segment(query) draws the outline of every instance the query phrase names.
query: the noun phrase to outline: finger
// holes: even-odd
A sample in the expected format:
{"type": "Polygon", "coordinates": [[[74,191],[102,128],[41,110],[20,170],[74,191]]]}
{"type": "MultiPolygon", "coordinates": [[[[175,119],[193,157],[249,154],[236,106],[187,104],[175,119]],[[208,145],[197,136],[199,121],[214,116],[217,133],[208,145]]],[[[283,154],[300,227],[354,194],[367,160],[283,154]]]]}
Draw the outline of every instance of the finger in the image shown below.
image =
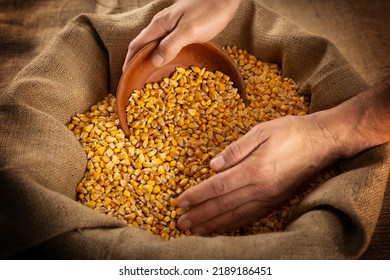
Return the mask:
{"type": "Polygon", "coordinates": [[[165,10],[163,10],[155,15],[152,20],[146,28],[142,30],[136,38],[130,43],[123,67],[123,72],[130,61],[134,56],[137,53],[146,45],[151,42],[159,39],[165,36],[171,32],[175,27],[177,23],[180,18],[180,14],[170,14],[168,8],[165,10]]]}
{"type": "Polygon", "coordinates": [[[268,137],[262,133],[262,128],[264,124],[259,124],[252,129],[246,134],[243,137],[232,143],[219,154],[212,159],[210,163],[210,167],[215,171],[219,172],[227,169],[235,165],[241,161],[246,157],[257,147],[266,141],[268,137]]]}
{"type": "Polygon", "coordinates": [[[235,190],[248,185],[252,183],[251,181],[253,178],[253,174],[250,174],[250,168],[243,168],[240,164],[221,173],[219,173],[196,185],[190,188],[183,193],[179,196],[177,202],[178,206],[183,208],[187,207],[191,205],[196,205],[201,203],[207,200],[212,198],[221,196],[231,192],[235,190]]]}
{"type": "MultiPolygon", "coordinates": [[[[259,187],[253,185],[249,185],[236,190],[231,192],[225,195],[213,198],[206,201],[196,206],[186,213],[182,215],[178,221],[178,226],[183,230],[202,224],[206,222],[212,218],[219,216],[230,211],[234,211],[234,209],[252,201],[256,198],[257,203],[261,201],[261,197],[258,199],[255,197],[259,195],[259,187]]],[[[265,200],[262,204],[266,204],[265,200]]]]}
{"type": "Polygon", "coordinates": [[[265,216],[270,212],[270,208],[264,206],[257,201],[252,201],[238,207],[230,211],[213,218],[202,224],[192,227],[191,230],[192,234],[197,235],[203,235],[217,232],[222,233],[226,233],[231,232],[243,226],[245,226],[254,222],[260,218],[265,216]]]}
{"type": "Polygon", "coordinates": [[[155,52],[152,57],[151,61],[154,66],[160,67],[168,63],[174,59],[180,52],[182,48],[193,43],[202,43],[205,41],[199,40],[199,32],[196,24],[179,21],[177,26],[168,34],[161,40],[155,52]]]}

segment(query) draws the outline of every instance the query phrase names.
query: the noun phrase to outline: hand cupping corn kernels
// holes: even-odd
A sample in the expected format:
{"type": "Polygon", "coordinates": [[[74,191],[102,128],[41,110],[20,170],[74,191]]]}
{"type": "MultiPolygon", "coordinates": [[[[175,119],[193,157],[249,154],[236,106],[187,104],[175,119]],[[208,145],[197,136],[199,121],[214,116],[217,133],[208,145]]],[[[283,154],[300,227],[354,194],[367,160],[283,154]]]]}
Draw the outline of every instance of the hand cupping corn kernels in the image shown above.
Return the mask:
{"type": "MultiPolygon", "coordinates": [[[[228,76],[218,71],[213,72],[194,66],[189,69],[179,68],[169,77],[164,78],[160,83],[147,83],[143,89],[136,90],[131,94],[126,112],[131,137],[126,138],[120,128],[116,108],[115,97],[110,94],[104,100],[93,106],[85,114],[77,114],[68,125],[85,150],[88,158],[87,170],[83,179],[77,186],[78,199],[82,203],[100,212],[127,222],[128,224],[148,230],[166,239],[188,235],[191,231],[181,232],[176,226],[176,221],[186,210],[176,206],[176,199],[182,192],[215,174],[209,167],[209,161],[231,143],[238,139],[258,123],[289,115],[303,115],[308,113],[309,98],[297,94],[298,85],[292,80],[282,77],[278,65],[259,61],[246,51],[231,47],[225,47],[228,53],[238,65],[245,81],[248,96],[249,106],[245,106],[228,76]]],[[[241,230],[246,234],[283,230],[291,210],[306,193],[302,192],[291,200],[289,204],[277,209],[265,218],[241,230]]],[[[239,230],[230,234],[240,234],[239,230]]]]}

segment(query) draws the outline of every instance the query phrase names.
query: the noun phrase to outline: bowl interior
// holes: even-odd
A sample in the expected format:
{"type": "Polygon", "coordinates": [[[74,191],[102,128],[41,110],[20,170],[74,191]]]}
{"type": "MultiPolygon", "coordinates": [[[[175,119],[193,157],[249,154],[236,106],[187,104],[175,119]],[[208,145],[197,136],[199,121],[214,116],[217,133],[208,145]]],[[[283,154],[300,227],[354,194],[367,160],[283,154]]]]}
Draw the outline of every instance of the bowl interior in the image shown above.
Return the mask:
{"type": "Polygon", "coordinates": [[[157,82],[161,80],[165,77],[169,77],[176,69],[176,67],[182,67],[186,68],[193,66],[205,67],[208,71],[214,71],[218,70],[230,76],[242,99],[246,102],[245,86],[241,75],[236,65],[227,53],[215,43],[209,42],[201,44],[192,44],[183,48],[176,58],[163,67],[158,68],[154,67],[150,61],[151,56],[158,43],[154,41],[145,46],[142,50],[135,55],[125,70],[119,82],[116,96],[117,98],[117,106],[120,125],[126,136],[130,136],[126,116],[126,109],[131,92],[136,89],[141,89],[147,82],[157,82]]]}

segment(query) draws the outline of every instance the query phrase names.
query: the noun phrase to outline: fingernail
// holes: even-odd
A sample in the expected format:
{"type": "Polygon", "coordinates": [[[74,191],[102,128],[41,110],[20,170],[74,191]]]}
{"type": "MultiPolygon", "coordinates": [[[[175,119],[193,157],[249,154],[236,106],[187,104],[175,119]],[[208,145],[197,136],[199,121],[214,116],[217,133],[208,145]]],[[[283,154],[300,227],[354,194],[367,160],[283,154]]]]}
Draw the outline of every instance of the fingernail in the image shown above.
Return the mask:
{"type": "Polygon", "coordinates": [[[201,227],[197,228],[196,228],[192,230],[191,229],[191,233],[194,235],[205,235],[207,232],[205,228],[201,227]]]}
{"type": "Polygon", "coordinates": [[[223,155],[219,155],[215,157],[210,161],[210,165],[213,170],[218,170],[222,168],[225,164],[226,163],[223,155]]]}
{"type": "Polygon", "coordinates": [[[164,60],[162,56],[157,53],[156,53],[152,56],[151,61],[151,62],[155,67],[159,67],[163,64],[164,60]]]}
{"type": "Polygon", "coordinates": [[[180,223],[180,228],[182,228],[184,230],[188,229],[192,227],[192,222],[188,219],[186,219],[180,223]]]}

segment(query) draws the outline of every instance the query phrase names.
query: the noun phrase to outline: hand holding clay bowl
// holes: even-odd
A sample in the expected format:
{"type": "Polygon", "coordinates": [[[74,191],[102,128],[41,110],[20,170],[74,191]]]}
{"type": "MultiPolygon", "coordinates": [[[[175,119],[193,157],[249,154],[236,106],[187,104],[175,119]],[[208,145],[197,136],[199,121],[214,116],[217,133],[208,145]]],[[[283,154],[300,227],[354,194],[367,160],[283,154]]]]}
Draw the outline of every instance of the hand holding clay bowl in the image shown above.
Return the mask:
{"type": "Polygon", "coordinates": [[[126,115],[126,109],[130,95],[134,90],[143,88],[146,83],[153,82],[159,82],[165,77],[169,77],[176,69],[176,67],[182,67],[187,68],[193,66],[203,67],[210,71],[220,71],[229,76],[233,82],[233,86],[237,88],[238,92],[245,103],[247,102],[245,87],[243,79],[235,63],[223,49],[214,43],[210,42],[199,44],[192,44],[183,48],[176,58],[163,67],[157,68],[150,62],[151,56],[158,43],[154,41],[145,46],[142,50],[135,55],[126,68],[120,80],[116,94],[117,100],[117,107],[120,125],[126,136],[130,135],[126,115]]]}

